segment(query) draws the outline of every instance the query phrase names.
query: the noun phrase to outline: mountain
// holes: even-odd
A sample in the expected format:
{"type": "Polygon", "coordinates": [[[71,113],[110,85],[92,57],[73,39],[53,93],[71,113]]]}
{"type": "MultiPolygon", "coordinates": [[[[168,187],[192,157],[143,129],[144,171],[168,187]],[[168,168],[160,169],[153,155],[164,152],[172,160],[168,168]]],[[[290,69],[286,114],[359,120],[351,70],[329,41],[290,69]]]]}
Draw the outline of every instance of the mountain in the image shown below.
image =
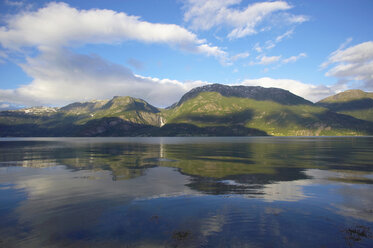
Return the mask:
{"type": "Polygon", "coordinates": [[[60,110],[66,113],[74,114],[78,115],[80,114],[84,114],[94,112],[98,110],[103,107],[107,102],[108,104],[108,100],[92,100],[94,101],[80,103],[82,102],[76,102],[60,108],[60,110]]]}
{"type": "Polygon", "coordinates": [[[218,84],[211,84],[204,86],[195,88],[190,91],[184,95],[182,97],[176,106],[180,106],[180,105],[188,100],[193,98],[203,92],[216,92],[226,97],[232,97],[247,98],[256,100],[261,101],[273,101],[281,104],[288,105],[295,105],[302,104],[311,105],[311,102],[289,92],[289,91],[277,88],[265,88],[258,86],[230,86],[218,84]]]}
{"type": "Polygon", "coordinates": [[[356,118],[373,122],[373,92],[366,92],[359,90],[348,90],[343,92],[342,92],[333,96],[328,97],[316,103],[318,105],[329,109],[332,111],[352,116],[356,118]]]}
{"type": "Polygon", "coordinates": [[[176,107],[163,112],[166,119],[167,125],[162,128],[172,125],[183,127],[190,125],[201,128],[212,128],[223,127],[228,130],[233,128],[242,130],[243,129],[251,130],[253,132],[264,132],[269,135],[293,135],[297,136],[302,135],[359,135],[372,133],[373,129],[372,123],[354,118],[350,116],[339,114],[322,107],[316,106],[307,102],[304,104],[286,105],[270,100],[261,101],[253,99],[236,97],[227,97],[215,92],[202,92],[195,97],[190,99],[176,107]]]}
{"type": "Polygon", "coordinates": [[[144,129],[147,130],[159,125],[160,121],[159,110],[155,107],[140,99],[129,97],[115,97],[110,100],[94,101],[79,103],[73,103],[61,108],[45,108],[44,112],[40,111],[39,108],[33,109],[24,109],[13,111],[4,111],[0,112],[0,136],[134,136],[141,135],[144,129]]]}
{"type": "Polygon", "coordinates": [[[60,107],[60,112],[68,116],[74,116],[79,119],[78,124],[84,124],[89,121],[104,118],[115,117],[130,122],[139,124],[150,125],[156,126],[159,125],[159,116],[156,114],[160,112],[159,109],[151,105],[144,100],[130,97],[115,96],[110,100],[94,101],[82,103],[74,103],[61,108],[60,107]]]}
{"type": "Polygon", "coordinates": [[[373,134],[373,123],[365,120],[358,119],[348,115],[337,113],[325,107],[312,103],[283,89],[245,86],[230,86],[214,84],[193,89],[185,94],[178,103],[169,108],[161,109],[155,107],[143,100],[137,98],[117,96],[109,100],[99,100],[84,102],[76,102],[60,108],[37,107],[10,111],[0,111],[0,136],[161,136],[228,136],[295,135],[362,135],[373,134]]]}

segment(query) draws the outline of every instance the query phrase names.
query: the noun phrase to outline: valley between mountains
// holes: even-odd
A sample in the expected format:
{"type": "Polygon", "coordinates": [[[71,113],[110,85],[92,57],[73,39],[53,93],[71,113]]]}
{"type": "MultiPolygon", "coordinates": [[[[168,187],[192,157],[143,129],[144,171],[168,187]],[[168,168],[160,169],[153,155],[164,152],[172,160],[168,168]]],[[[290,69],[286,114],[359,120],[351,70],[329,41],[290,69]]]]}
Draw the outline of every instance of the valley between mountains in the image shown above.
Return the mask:
{"type": "Polygon", "coordinates": [[[193,89],[184,95],[180,101],[165,109],[155,107],[143,100],[126,96],[117,96],[109,100],[97,100],[86,102],[76,102],[60,108],[38,107],[4,111],[0,111],[0,137],[80,137],[113,136],[264,136],[268,135],[277,136],[326,136],[349,135],[373,135],[373,94],[358,90],[349,90],[313,103],[284,89],[249,86],[230,86],[218,84],[212,84],[193,89]]]}

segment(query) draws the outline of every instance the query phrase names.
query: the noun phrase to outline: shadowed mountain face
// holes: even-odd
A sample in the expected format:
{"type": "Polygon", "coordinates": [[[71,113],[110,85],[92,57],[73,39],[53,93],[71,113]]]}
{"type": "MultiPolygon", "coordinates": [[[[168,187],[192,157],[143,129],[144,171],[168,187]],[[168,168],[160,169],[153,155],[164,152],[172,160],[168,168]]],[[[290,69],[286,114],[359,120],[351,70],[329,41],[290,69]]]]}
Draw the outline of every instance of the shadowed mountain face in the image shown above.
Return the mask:
{"type": "Polygon", "coordinates": [[[223,96],[228,97],[234,97],[247,98],[256,100],[261,101],[273,101],[281,104],[288,105],[293,105],[304,104],[311,105],[311,102],[289,92],[289,91],[277,88],[265,88],[258,86],[230,86],[218,84],[213,84],[195,88],[190,91],[183,96],[177,104],[178,107],[183,103],[190,99],[195,97],[202,92],[215,92],[219,93],[223,96]]]}
{"type": "Polygon", "coordinates": [[[361,98],[363,99],[359,99],[342,102],[319,102],[318,105],[325,107],[333,111],[337,112],[344,111],[363,110],[373,108],[373,99],[367,98],[361,98]]]}
{"type": "Polygon", "coordinates": [[[238,125],[234,124],[227,126],[220,125],[210,126],[201,126],[185,123],[171,123],[165,125],[159,129],[154,131],[153,136],[166,136],[170,137],[175,136],[180,136],[184,137],[189,136],[267,136],[268,134],[264,131],[258,129],[245,127],[244,125],[238,125]]]}
{"type": "MultiPolygon", "coordinates": [[[[196,88],[185,94],[178,103],[171,108],[159,109],[140,99],[117,96],[110,100],[104,100],[79,103],[73,103],[61,108],[36,107],[12,111],[0,111],[0,136],[125,136],[255,136],[272,135],[277,136],[292,135],[296,136],[323,135],[362,135],[373,134],[373,124],[365,119],[353,114],[347,115],[346,110],[338,113],[310,102],[285,90],[273,88],[238,86],[228,86],[215,84],[196,88]]],[[[354,99],[355,105],[348,101],[341,102],[333,101],[329,104],[347,104],[350,110],[356,108],[360,112],[363,105],[368,112],[372,110],[369,104],[373,99],[354,99]]]]}
{"type": "Polygon", "coordinates": [[[349,90],[342,92],[333,96],[328,97],[315,104],[329,109],[332,111],[352,116],[356,118],[369,121],[373,121],[373,93],[366,92],[359,90],[349,90]]]}

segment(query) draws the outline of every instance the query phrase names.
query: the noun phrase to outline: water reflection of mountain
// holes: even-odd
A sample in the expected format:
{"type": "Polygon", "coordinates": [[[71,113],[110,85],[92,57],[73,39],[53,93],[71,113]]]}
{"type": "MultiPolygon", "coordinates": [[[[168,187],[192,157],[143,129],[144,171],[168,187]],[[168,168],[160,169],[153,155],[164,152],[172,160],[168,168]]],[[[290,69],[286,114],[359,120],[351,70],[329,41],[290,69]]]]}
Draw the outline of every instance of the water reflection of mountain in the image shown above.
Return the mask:
{"type": "Polygon", "coordinates": [[[0,149],[5,152],[0,153],[1,166],[19,166],[36,168],[51,167],[49,166],[63,165],[72,170],[91,170],[95,171],[102,170],[108,170],[112,172],[113,180],[128,179],[135,178],[144,174],[145,169],[158,166],[148,158],[158,157],[159,149],[155,146],[149,146],[137,144],[121,144],[72,143],[54,142],[37,142],[33,143],[13,142],[8,146],[1,146],[0,149]]]}
{"type": "MultiPolygon", "coordinates": [[[[79,247],[97,245],[95,237],[104,237],[103,246],[121,246],[125,241],[135,247],[148,244],[177,244],[174,237],[177,233],[188,234],[193,248],[195,243],[210,243],[211,247],[226,246],[246,247],[244,245],[260,246],[264,240],[270,240],[282,247],[290,247],[287,241],[297,236],[295,246],[301,246],[305,240],[325,240],[325,247],[343,247],[343,241],[335,243],[342,228],[348,228],[355,223],[372,227],[372,184],[373,179],[371,155],[373,151],[373,142],[368,138],[317,138],[259,138],[240,138],[212,139],[194,139],[153,139],[149,143],[140,139],[135,142],[112,141],[106,142],[94,139],[82,142],[63,141],[23,142],[0,142],[0,194],[13,197],[6,205],[13,210],[1,225],[0,241],[9,241],[10,247],[42,247],[59,246],[74,247],[72,237],[88,237],[79,241],[79,247]],[[144,243],[139,244],[137,239],[145,239],[144,243]],[[328,246],[328,240],[334,241],[328,246]],[[32,168],[15,168],[19,166],[32,168]]],[[[307,243],[311,248],[316,243],[307,243]]]]}
{"type": "MultiPolygon", "coordinates": [[[[263,187],[281,182],[288,182],[312,178],[303,172],[307,169],[317,169],[341,171],[352,177],[341,177],[337,180],[347,182],[354,178],[355,182],[359,182],[359,175],[369,174],[371,165],[369,153],[359,148],[373,147],[371,139],[358,138],[344,139],[299,139],[250,139],[227,142],[212,142],[190,143],[159,141],[149,143],[133,142],[110,142],[106,143],[94,142],[71,142],[45,141],[33,142],[29,141],[0,143],[2,166],[46,167],[56,165],[64,165],[71,170],[111,170],[113,180],[132,179],[143,175],[148,168],[159,166],[172,167],[176,168],[183,174],[191,176],[191,180],[188,186],[192,189],[209,194],[263,194],[263,187]]],[[[364,177],[364,182],[371,179],[364,177]]]]}

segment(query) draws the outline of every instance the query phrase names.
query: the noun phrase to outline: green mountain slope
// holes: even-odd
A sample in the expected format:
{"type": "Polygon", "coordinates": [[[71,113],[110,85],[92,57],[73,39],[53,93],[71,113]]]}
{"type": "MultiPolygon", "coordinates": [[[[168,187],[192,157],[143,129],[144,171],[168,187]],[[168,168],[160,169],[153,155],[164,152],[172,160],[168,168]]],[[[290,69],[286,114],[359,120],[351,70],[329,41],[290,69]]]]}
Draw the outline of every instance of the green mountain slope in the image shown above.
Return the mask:
{"type": "Polygon", "coordinates": [[[315,104],[325,107],[332,111],[352,116],[356,118],[373,122],[373,93],[366,92],[359,90],[349,90],[342,92],[333,96],[328,97],[315,104]]]}
{"type": "Polygon", "coordinates": [[[302,105],[285,105],[272,101],[260,101],[251,99],[234,97],[226,97],[216,92],[201,92],[198,96],[188,100],[179,106],[172,109],[166,110],[163,113],[166,119],[166,124],[165,128],[170,125],[178,126],[192,125],[200,128],[217,127],[224,127],[228,130],[240,127],[258,131],[264,132],[269,135],[364,135],[373,132],[373,126],[368,122],[356,119],[352,117],[335,113],[328,110],[322,107],[306,104],[302,105]]]}
{"type": "Polygon", "coordinates": [[[296,105],[300,104],[307,105],[311,105],[313,103],[289,92],[289,91],[277,88],[265,88],[258,86],[230,86],[218,84],[211,84],[200,87],[195,88],[183,95],[179,102],[175,105],[173,107],[179,106],[186,101],[193,98],[197,96],[203,92],[215,92],[219,93],[223,96],[228,97],[232,97],[247,98],[256,100],[261,101],[266,101],[264,100],[273,101],[285,105],[296,105]]]}
{"type": "MultiPolygon", "coordinates": [[[[120,119],[126,121],[139,124],[148,125],[159,126],[159,116],[157,115],[160,111],[155,107],[143,100],[130,97],[127,96],[125,97],[116,96],[109,101],[104,101],[97,105],[97,104],[92,108],[90,108],[79,106],[72,108],[68,106],[60,109],[67,115],[70,116],[76,116],[79,120],[75,122],[78,124],[84,124],[92,120],[97,120],[102,118],[106,118],[115,117],[120,119]],[[66,107],[69,107],[67,110],[66,111],[66,107]]],[[[82,104],[87,105],[87,102],[82,104]]]]}

